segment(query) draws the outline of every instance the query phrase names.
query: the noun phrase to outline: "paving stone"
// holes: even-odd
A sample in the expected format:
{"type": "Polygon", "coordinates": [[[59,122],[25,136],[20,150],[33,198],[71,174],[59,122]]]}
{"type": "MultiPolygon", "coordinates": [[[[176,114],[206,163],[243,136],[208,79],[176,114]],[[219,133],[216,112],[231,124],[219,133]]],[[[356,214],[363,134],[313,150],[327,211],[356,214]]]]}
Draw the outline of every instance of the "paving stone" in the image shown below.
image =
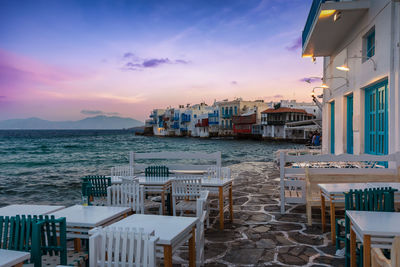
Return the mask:
{"type": "Polygon", "coordinates": [[[290,238],[294,239],[296,242],[304,244],[313,245],[322,245],[323,243],[323,238],[318,236],[311,236],[302,234],[299,232],[289,232],[288,234],[290,238]]]}
{"type": "Polygon", "coordinates": [[[320,263],[327,264],[337,267],[340,267],[345,266],[345,260],[341,258],[336,258],[324,256],[320,256],[314,259],[315,264],[316,263],[320,263]]]}
{"type": "Polygon", "coordinates": [[[238,249],[233,249],[229,250],[223,259],[228,262],[235,264],[254,264],[258,263],[261,258],[263,254],[263,249],[245,248],[236,248],[238,249]]]}

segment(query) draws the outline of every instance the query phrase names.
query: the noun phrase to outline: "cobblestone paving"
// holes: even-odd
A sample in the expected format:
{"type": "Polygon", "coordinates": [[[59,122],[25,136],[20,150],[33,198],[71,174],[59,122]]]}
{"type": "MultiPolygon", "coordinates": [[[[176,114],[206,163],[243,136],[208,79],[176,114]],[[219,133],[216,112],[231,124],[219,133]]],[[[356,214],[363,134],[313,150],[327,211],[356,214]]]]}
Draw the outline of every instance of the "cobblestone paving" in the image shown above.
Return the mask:
{"type": "MultiPolygon", "coordinates": [[[[234,208],[234,220],[230,224],[228,211],[225,212],[225,231],[218,230],[219,223],[218,218],[217,199],[211,199],[211,217],[212,225],[206,232],[206,239],[205,252],[206,266],[336,266],[344,266],[344,259],[335,257],[335,248],[330,243],[330,232],[322,234],[319,209],[313,210],[313,226],[309,227],[306,223],[305,205],[290,205],[286,207],[287,212],[284,216],[280,214],[279,197],[279,172],[273,163],[251,162],[253,163],[243,163],[231,166],[232,174],[235,179],[233,190],[234,208]]],[[[187,260],[187,251],[182,250],[174,255],[174,262],[179,266],[187,260]]]]}

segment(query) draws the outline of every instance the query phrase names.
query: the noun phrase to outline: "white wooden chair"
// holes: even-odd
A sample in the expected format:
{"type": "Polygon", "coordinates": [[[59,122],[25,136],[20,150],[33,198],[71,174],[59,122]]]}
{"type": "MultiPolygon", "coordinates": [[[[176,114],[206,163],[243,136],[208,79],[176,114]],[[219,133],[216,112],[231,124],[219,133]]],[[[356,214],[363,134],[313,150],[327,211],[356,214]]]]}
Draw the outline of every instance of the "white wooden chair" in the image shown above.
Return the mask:
{"type": "Polygon", "coordinates": [[[132,166],[128,165],[124,166],[115,166],[111,168],[111,177],[112,183],[121,183],[124,178],[133,179],[134,175],[134,169],[132,166]]]}
{"type": "Polygon", "coordinates": [[[181,216],[185,211],[189,211],[196,212],[196,201],[201,195],[202,188],[201,183],[201,177],[192,177],[186,176],[184,177],[177,178],[172,181],[172,192],[173,216],[176,216],[177,210],[179,211],[181,216]]]}
{"type": "Polygon", "coordinates": [[[159,214],[162,215],[162,208],[161,203],[155,202],[150,200],[146,200],[144,196],[144,187],[139,184],[138,180],[133,180],[129,183],[117,184],[113,185],[107,188],[107,205],[111,206],[130,207],[134,213],[139,213],[144,214],[146,210],[154,208],[158,208],[159,214]]]}
{"type": "Polygon", "coordinates": [[[204,228],[205,223],[209,216],[209,212],[207,202],[208,195],[208,191],[201,191],[201,195],[196,201],[196,215],[199,219],[199,220],[196,226],[196,266],[203,266],[204,264],[204,259],[205,231],[205,226],[204,228]]]}
{"type": "Polygon", "coordinates": [[[143,229],[107,227],[105,228],[97,228],[91,231],[91,235],[89,239],[89,266],[94,267],[106,266],[111,267],[131,266],[142,267],[152,267],[156,266],[156,243],[158,238],[153,235],[153,233],[147,233],[143,232],[143,229]]]}
{"type": "Polygon", "coordinates": [[[373,248],[371,254],[371,261],[372,267],[396,267],[400,266],[400,236],[398,236],[394,238],[394,239],[391,250],[391,258],[390,260],[386,258],[383,254],[381,249],[379,248],[373,248]]]}
{"type": "Polygon", "coordinates": [[[205,174],[205,178],[210,179],[231,179],[231,171],[229,167],[209,167],[208,169],[207,167],[207,171],[205,174]]]}

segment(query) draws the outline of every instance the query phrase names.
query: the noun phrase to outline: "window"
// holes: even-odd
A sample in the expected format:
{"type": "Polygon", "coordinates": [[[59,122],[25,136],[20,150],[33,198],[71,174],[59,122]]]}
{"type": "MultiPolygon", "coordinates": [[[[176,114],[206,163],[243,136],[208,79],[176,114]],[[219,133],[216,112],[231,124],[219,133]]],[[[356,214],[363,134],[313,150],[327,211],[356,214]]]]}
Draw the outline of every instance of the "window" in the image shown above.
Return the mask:
{"type": "Polygon", "coordinates": [[[239,114],[237,112],[237,106],[234,107],[235,115],[239,114]]]}
{"type": "Polygon", "coordinates": [[[222,115],[224,115],[224,107],[222,107],[222,115]]]}
{"type": "Polygon", "coordinates": [[[364,45],[363,53],[364,51],[363,56],[366,58],[362,61],[365,61],[374,56],[375,54],[375,27],[374,27],[364,36],[363,41],[363,47],[364,45]]]}
{"type": "Polygon", "coordinates": [[[232,107],[230,107],[229,112],[230,116],[231,115],[233,114],[233,110],[232,107]]]}

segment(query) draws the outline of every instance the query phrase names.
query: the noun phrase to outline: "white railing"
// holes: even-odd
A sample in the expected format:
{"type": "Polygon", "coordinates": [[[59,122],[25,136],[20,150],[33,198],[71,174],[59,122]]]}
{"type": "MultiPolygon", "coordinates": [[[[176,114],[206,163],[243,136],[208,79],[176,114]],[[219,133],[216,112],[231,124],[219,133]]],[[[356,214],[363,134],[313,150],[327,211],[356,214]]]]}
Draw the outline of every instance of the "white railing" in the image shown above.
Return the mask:
{"type": "Polygon", "coordinates": [[[325,175],[329,174],[348,175],[359,175],[357,176],[376,174],[377,176],[382,175],[398,175],[400,163],[400,152],[388,155],[352,155],[348,154],[336,155],[329,154],[317,155],[306,155],[296,156],[290,155],[285,151],[281,151],[279,155],[280,181],[280,189],[281,213],[285,213],[285,204],[306,204],[306,198],[305,168],[309,168],[313,170],[313,174],[317,174],[325,175]],[[389,167],[387,168],[380,162],[387,162],[389,167]]]}

